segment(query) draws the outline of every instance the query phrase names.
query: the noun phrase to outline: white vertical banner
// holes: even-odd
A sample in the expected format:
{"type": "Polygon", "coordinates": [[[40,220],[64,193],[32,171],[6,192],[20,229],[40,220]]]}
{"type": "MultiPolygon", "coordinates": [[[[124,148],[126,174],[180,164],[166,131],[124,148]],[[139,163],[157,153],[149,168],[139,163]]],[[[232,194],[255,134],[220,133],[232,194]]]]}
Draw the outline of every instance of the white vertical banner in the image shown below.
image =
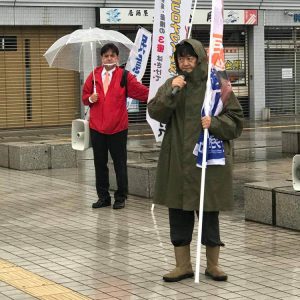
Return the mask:
{"type": "MultiPolygon", "coordinates": [[[[190,17],[192,12],[191,10],[192,0],[155,0],[153,34],[151,66],[151,77],[150,84],[149,99],[152,99],[155,95],[159,87],[170,77],[176,75],[176,68],[174,56],[175,47],[179,42],[187,37],[190,17]]],[[[160,123],[150,118],[147,112],[147,120],[151,127],[155,135],[156,141],[162,141],[165,130],[165,124],[160,123]]]]}
{"type": "MultiPolygon", "coordinates": [[[[130,71],[134,75],[135,75],[138,81],[141,81],[144,75],[146,68],[151,48],[151,39],[152,33],[142,27],[140,27],[137,33],[135,41],[135,45],[131,51],[126,64],[126,70],[130,71]]],[[[127,100],[127,108],[128,112],[139,112],[139,101],[133,99],[128,97],[127,100]]]]}

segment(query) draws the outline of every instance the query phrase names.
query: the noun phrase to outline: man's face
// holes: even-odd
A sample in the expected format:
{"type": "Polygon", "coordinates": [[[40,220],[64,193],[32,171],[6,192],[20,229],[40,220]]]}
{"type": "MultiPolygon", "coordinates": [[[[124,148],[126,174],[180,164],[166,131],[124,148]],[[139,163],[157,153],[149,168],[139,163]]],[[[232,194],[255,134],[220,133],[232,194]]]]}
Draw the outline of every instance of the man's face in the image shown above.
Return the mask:
{"type": "Polygon", "coordinates": [[[114,68],[117,64],[119,60],[119,56],[115,53],[111,51],[113,50],[109,50],[103,54],[101,58],[102,58],[102,63],[105,67],[106,70],[110,70],[114,68]]]}
{"type": "Polygon", "coordinates": [[[189,73],[193,71],[197,64],[197,57],[193,56],[183,56],[185,57],[178,56],[177,61],[178,59],[178,65],[180,70],[189,73]]]}

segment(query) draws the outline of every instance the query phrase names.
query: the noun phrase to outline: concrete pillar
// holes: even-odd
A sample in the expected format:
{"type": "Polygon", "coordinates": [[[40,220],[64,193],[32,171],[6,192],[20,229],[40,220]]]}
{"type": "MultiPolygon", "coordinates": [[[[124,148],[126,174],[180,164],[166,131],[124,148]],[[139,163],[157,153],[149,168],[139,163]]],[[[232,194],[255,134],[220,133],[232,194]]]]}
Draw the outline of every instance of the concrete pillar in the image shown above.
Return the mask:
{"type": "Polygon", "coordinates": [[[258,11],[258,26],[252,26],[249,31],[249,99],[250,119],[255,120],[260,120],[262,117],[262,112],[265,105],[265,63],[264,40],[264,11],[258,11]]]}

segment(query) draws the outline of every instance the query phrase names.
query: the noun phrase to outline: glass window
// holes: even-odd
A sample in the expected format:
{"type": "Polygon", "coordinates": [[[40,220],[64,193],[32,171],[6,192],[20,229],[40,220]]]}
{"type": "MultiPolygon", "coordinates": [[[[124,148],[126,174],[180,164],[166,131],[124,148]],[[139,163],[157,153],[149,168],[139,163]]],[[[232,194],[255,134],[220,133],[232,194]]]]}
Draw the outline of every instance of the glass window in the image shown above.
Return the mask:
{"type": "Polygon", "coordinates": [[[15,36],[0,36],[0,51],[17,51],[17,37],[15,36]]]}

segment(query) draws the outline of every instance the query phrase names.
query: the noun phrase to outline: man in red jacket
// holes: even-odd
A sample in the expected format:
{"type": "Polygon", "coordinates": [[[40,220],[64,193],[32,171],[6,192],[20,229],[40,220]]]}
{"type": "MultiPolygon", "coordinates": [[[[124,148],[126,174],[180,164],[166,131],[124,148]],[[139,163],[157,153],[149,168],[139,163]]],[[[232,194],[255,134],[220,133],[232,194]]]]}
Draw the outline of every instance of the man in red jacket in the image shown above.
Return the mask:
{"type": "Polygon", "coordinates": [[[127,87],[120,86],[124,69],[118,67],[119,53],[119,49],[114,44],[110,43],[105,45],[101,49],[101,54],[102,66],[95,68],[94,72],[95,78],[95,84],[93,80],[93,72],[88,77],[84,85],[82,99],[83,103],[90,106],[90,126],[91,140],[93,149],[96,180],[96,188],[98,196],[98,201],[92,204],[92,208],[99,208],[111,205],[111,198],[109,192],[109,171],[107,166],[108,160],[108,151],[110,152],[113,162],[116,175],[117,189],[114,194],[115,201],[113,207],[115,209],[120,209],[125,207],[125,200],[127,199],[128,187],[127,164],[127,146],[128,124],[128,115],[126,105],[126,87],[128,97],[145,102],[147,101],[149,91],[147,87],[138,82],[135,76],[128,72],[127,77],[127,87]],[[96,86],[96,93],[94,93],[94,83],[96,86]]]}

